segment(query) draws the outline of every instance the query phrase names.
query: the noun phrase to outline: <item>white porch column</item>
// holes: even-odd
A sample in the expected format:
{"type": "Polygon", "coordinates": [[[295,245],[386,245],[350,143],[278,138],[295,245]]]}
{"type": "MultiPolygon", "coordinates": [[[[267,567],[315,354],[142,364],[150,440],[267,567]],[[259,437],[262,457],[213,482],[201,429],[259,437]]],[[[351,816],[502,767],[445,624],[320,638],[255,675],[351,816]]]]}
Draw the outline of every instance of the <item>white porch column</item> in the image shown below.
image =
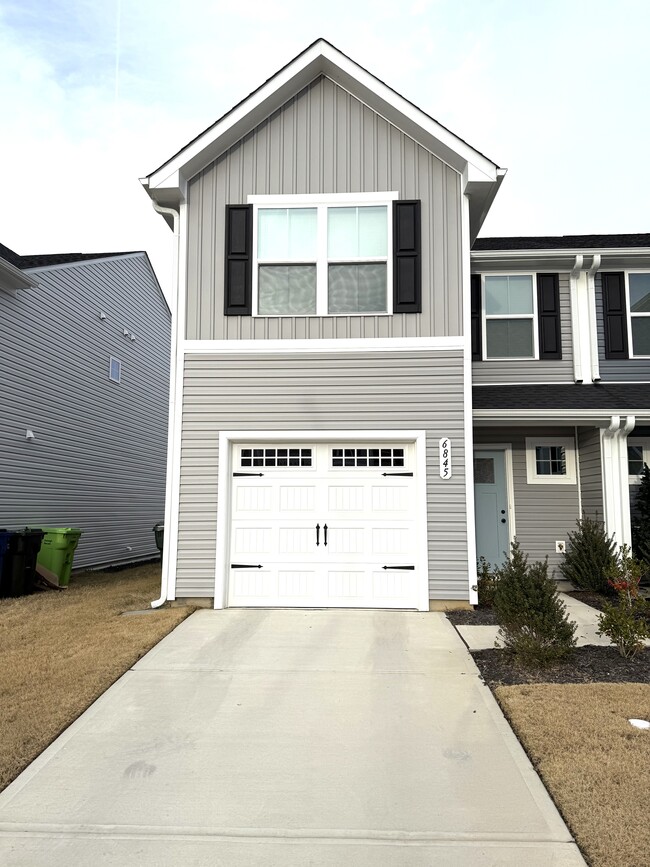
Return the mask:
{"type": "Polygon", "coordinates": [[[612,416],[609,427],[600,429],[601,443],[603,495],[605,528],[608,534],[614,537],[617,546],[624,544],[631,546],[631,527],[629,485],[627,451],[627,437],[634,428],[635,420],[634,416],[612,416]]]}

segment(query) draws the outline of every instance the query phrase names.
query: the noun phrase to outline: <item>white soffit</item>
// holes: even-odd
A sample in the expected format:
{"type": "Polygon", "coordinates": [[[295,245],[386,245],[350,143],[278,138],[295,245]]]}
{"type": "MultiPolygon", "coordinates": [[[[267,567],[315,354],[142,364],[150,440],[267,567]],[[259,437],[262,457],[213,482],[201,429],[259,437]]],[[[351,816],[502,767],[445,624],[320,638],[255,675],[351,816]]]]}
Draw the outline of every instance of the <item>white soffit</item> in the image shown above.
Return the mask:
{"type": "Polygon", "coordinates": [[[468,183],[495,185],[495,193],[504,173],[498,166],[324,40],[319,39],[215,123],[141,182],[158,202],[173,189],[178,190],[182,180],[189,180],[322,73],[331,79],[464,175],[468,183]]]}

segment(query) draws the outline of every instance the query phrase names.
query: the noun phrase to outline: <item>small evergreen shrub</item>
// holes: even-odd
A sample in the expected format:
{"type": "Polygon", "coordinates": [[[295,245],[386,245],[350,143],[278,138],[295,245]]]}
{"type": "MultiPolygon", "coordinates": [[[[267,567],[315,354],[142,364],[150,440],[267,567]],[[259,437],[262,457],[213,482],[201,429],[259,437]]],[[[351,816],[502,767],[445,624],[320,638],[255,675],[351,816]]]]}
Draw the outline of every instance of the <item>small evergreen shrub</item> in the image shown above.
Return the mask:
{"type": "Polygon", "coordinates": [[[496,587],[494,597],[494,607],[501,626],[499,637],[505,648],[512,652],[523,665],[537,667],[547,667],[566,658],[575,646],[575,624],[568,621],[565,604],[559,599],[555,582],[549,577],[547,560],[528,565],[528,557],[521,550],[519,543],[515,540],[512,544],[510,557],[502,567],[496,570],[496,587]]]}
{"type": "Polygon", "coordinates": [[[559,569],[564,578],[572,582],[577,588],[607,594],[612,592],[607,580],[615,562],[615,544],[613,539],[607,535],[603,523],[584,516],[576,521],[577,530],[568,533],[568,541],[564,557],[559,569]]]}
{"type": "Polygon", "coordinates": [[[632,523],[632,547],[634,555],[637,559],[645,561],[646,566],[644,571],[647,573],[650,562],[650,469],[645,463],[641,475],[641,480],[634,505],[634,511],[632,523]]]}
{"type": "Polygon", "coordinates": [[[647,619],[648,613],[648,604],[639,594],[639,585],[645,565],[635,558],[627,545],[622,545],[609,576],[609,583],[618,595],[618,603],[606,603],[603,613],[599,617],[599,625],[598,634],[607,636],[617,648],[620,654],[626,658],[632,658],[644,648],[643,640],[650,637],[650,626],[647,619]]]}
{"type": "Polygon", "coordinates": [[[480,557],[477,563],[477,587],[479,607],[492,608],[494,603],[494,595],[496,587],[496,576],[493,567],[484,557],[480,557]]]}

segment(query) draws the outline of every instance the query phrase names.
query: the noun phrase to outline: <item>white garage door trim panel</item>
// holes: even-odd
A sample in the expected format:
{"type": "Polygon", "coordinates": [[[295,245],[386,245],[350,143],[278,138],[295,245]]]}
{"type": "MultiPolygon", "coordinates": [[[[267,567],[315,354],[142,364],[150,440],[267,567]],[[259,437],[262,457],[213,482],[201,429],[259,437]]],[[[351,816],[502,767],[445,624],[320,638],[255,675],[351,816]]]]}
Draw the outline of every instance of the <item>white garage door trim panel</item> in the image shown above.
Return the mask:
{"type": "Polygon", "coordinates": [[[416,606],[419,611],[429,611],[428,574],[426,467],[426,431],[398,430],[306,430],[248,431],[221,431],[219,437],[218,497],[215,587],[214,608],[227,608],[230,562],[231,515],[234,444],[258,443],[281,443],[285,444],[312,443],[380,443],[389,441],[414,444],[415,458],[415,482],[416,498],[414,522],[417,542],[413,554],[416,572],[419,577],[416,595],[416,606]]]}

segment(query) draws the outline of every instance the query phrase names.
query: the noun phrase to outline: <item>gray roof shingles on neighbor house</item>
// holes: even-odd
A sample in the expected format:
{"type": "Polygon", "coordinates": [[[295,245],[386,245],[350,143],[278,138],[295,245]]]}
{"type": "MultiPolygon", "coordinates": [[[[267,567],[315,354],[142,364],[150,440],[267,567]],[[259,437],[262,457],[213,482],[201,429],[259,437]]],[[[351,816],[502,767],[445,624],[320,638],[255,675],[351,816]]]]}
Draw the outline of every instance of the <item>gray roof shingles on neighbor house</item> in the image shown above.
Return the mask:
{"type": "Polygon", "coordinates": [[[0,257],[16,267],[21,269],[38,268],[84,261],[130,255],[133,251],[126,252],[92,253],[43,254],[29,255],[21,255],[0,243],[0,257]]]}
{"type": "Polygon", "coordinates": [[[634,234],[605,234],[550,236],[477,238],[472,247],[473,252],[494,251],[551,250],[562,250],[650,248],[650,233],[638,233],[634,234]]]}
{"type": "Polygon", "coordinates": [[[550,411],[563,409],[574,410],[590,410],[623,411],[647,409],[650,404],[650,387],[648,384],[596,384],[592,385],[572,384],[563,385],[477,386],[473,388],[473,410],[499,410],[546,409],[550,411]]]}

